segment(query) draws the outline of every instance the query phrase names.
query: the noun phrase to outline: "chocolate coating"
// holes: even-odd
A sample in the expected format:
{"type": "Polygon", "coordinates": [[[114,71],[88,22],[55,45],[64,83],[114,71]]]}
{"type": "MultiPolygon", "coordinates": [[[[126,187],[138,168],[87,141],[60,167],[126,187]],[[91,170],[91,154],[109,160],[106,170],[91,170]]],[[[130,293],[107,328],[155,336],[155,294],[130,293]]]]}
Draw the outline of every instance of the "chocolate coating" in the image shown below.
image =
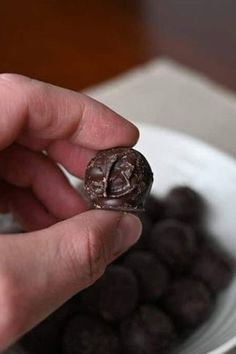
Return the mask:
{"type": "Polygon", "coordinates": [[[175,330],[173,325],[169,317],[155,307],[153,306],[142,306],[137,313],[130,318],[124,321],[121,325],[121,337],[123,344],[124,350],[124,354],[155,354],[166,353],[172,346],[176,338],[175,330]]]}
{"type": "Polygon", "coordinates": [[[180,273],[191,261],[194,253],[196,249],[196,241],[194,232],[191,227],[178,221],[172,220],[166,220],[159,223],[155,224],[150,237],[149,242],[149,249],[175,273],[180,273]]]}
{"type": "Polygon", "coordinates": [[[191,224],[200,223],[203,215],[205,211],[205,204],[203,199],[201,195],[197,192],[191,188],[186,186],[178,186],[180,187],[175,187],[170,190],[166,197],[165,202],[165,213],[167,218],[177,219],[181,221],[186,222],[191,224]]]}
{"type": "Polygon", "coordinates": [[[169,275],[164,265],[153,255],[148,252],[142,251],[134,251],[127,256],[124,261],[124,265],[132,269],[136,275],[140,285],[140,289],[143,298],[145,302],[154,302],[160,298],[164,293],[167,287],[169,280],[169,275]]]}
{"type": "Polygon", "coordinates": [[[143,250],[147,248],[148,246],[148,242],[151,232],[153,224],[152,223],[149,217],[146,212],[144,213],[140,213],[140,215],[138,215],[142,223],[142,233],[138,241],[135,245],[133,245],[131,249],[133,250],[136,249],[141,249],[143,250]]]}
{"type": "Polygon", "coordinates": [[[219,248],[215,246],[211,246],[206,244],[201,247],[197,253],[195,260],[192,267],[192,274],[197,278],[201,280],[210,290],[215,295],[226,287],[231,279],[233,274],[233,262],[225,252],[219,248]]]}
{"type": "Polygon", "coordinates": [[[62,324],[53,318],[55,317],[49,317],[37,326],[27,333],[21,338],[20,343],[29,353],[40,354],[45,353],[43,354],[48,354],[55,353],[62,354],[60,338],[61,338],[63,332],[62,329],[62,324]]]}
{"type": "Polygon", "coordinates": [[[94,208],[130,211],[138,211],[144,209],[144,203],[150,191],[153,180],[153,175],[150,167],[144,156],[139,152],[130,148],[114,148],[108,150],[100,151],[89,163],[86,170],[84,187],[87,194],[92,203],[94,208]]]}
{"type": "Polygon", "coordinates": [[[153,223],[159,222],[165,218],[165,201],[151,194],[147,199],[145,205],[145,209],[146,213],[153,223]]]}
{"type": "Polygon", "coordinates": [[[187,330],[187,331],[196,327],[206,320],[208,317],[211,306],[211,299],[210,294],[208,290],[203,283],[192,278],[184,278],[175,281],[169,288],[167,292],[164,297],[165,307],[174,321],[178,329],[187,330]]]}
{"type": "Polygon", "coordinates": [[[63,342],[63,354],[103,354],[107,353],[112,354],[120,354],[121,350],[119,340],[112,328],[102,320],[96,317],[90,316],[91,315],[78,314],[67,323],[64,333],[63,342]]]}
{"type": "Polygon", "coordinates": [[[87,288],[81,292],[80,297],[81,310],[88,313],[96,315],[100,314],[99,313],[99,301],[101,292],[101,288],[104,276],[99,279],[92,285],[87,288]]]}
{"type": "Polygon", "coordinates": [[[136,308],[139,296],[138,285],[137,279],[131,270],[122,266],[117,266],[111,265],[106,271],[101,281],[102,281],[101,288],[99,296],[99,307],[100,313],[104,319],[111,321],[115,321],[120,320],[126,317],[131,314],[134,309],[136,308]]]}
{"type": "Polygon", "coordinates": [[[62,340],[61,340],[63,333],[65,324],[78,310],[78,303],[72,299],[67,302],[43,321],[27,333],[21,338],[20,343],[29,353],[40,354],[51,354],[53,353],[62,354],[62,340]]]}

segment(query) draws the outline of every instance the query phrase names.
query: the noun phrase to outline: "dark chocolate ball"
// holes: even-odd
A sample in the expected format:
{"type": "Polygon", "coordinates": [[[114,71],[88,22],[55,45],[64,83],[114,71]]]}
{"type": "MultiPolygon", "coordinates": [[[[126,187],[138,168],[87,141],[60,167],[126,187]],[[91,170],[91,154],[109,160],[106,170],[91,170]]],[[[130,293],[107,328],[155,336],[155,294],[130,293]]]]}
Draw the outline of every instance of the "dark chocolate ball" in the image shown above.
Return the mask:
{"type": "Polygon", "coordinates": [[[60,338],[61,338],[63,332],[61,327],[62,325],[50,317],[45,320],[23,336],[20,341],[20,345],[30,353],[39,354],[43,353],[48,354],[54,353],[62,354],[60,338]]]}
{"type": "Polygon", "coordinates": [[[162,296],[166,289],[169,280],[169,276],[168,272],[163,264],[159,262],[157,258],[153,255],[147,252],[143,251],[133,251],[125,258],[124,263],[125,266],[131,268],[137,276],[140,286],[140,291],[145,302],[154,302],[162,296]]]}
{"type": "Polygon", "coordinates": [[[156,224],[153,229],[149,241],[149,249],[175,273],[179,273],[189,264],[196,249],[196,244],[195,235],[191,227],[180,222],[172,220],[166,220],[156,224]]]}
{"type": "Polygon", "coordinates": [[[148,241],[151,233],[153,224],[152,223],[149,217],[146,213],[146,212],[139,215],[138,215],[142,223],[142,233],[139,239],[134,246],[133,245],[131,251],[135,249],[146,249],[148,245],[148,241]]]}
{"type": "Polygon", "coordinates": [[[229,282],[232,277],[233,269],[233,265],[232,261],[226,253],[218,247],[212,245],[208,244],[202,246],[197,253],[194,262],[192,266],[192,274],[197,278],[201,280],[210,290],[214,294],[216,294],[222,290],[227,286],[229,282]]]}
{"type": "Polygon", "coordinates": [[[86,192],[92,203],[94,208],[117,210],[137,211],[144,209],[144,203],[150,191],[153,180],[153,175],[150,167],[144,156],[139,152],[130,148],[114,148],[108,150],[100,151],[89,163],[86,170],[84,187],[86,192]]]}
{"type": "Polygon", "coordinates": [[[192,278],[184,278],[177,280],[172,284],[171,284],[165,295],[164,300],[165,307],[168,312],[175,323],[177,328],[187,330],[193,329],[205,321],[208,317],[211,306],[211,299],[210,294],[208,290],[205,285],[201,282],[192,278]]]}
{"type": "Polygon", "coordinates": [[[203,198],[195,191],[191,188],[186,186],[181,186],[171,189],[167,195],[165,200],[166,210],[165,208],[166,217],[169,218],[177,219],[184,222],[191,223],[195,224],[200,222],[205,210],[203,198]]]}
{"type": "Polygon", "coordinates": [[[153,223],[155,223],[165,218],[165,204],[163,200],[153,195],[149,195],[146,201],[145,206],[145,211],[146,213],[153,223]]]}
{"type": "Polygon", "coordinates": [[[146,213],[141,213],[143,214],[138,215],[142,223],[142,232],[141,236],[143,239],[147,239],[150,235],[152,229],[153,223],[151,221],[149,217],[146,213]]]}
{"type": "Polygon", "coordinates": [[[211,238],[210,232],[203,226],[205,225],[196,224],[191,226],[195,235],[196,240],[197,244],[197,247],[201,247],[201,245],[205,244],[209,238],[211,238]]]}
{"type": "Polygon", "coordinates": [[[112,265],[107,270],[102,278],[102,282],[99,299],[99,306],[100,312],[103,318],[107,320],[113,321],[120,320],[126,317],[131,314],[134,309],[136,308],[139,296],[138,283],[136,278],[133,272],[129,269],[122,266],[112,265]]]}
{"type": "Polygon", "coordinates": [[[174,327],[169,317],[155,307],[149,306],[142,306],[137,313],[130,318],[122,322],[121,327],[121,339],[123,343],[124,350],[124,354],[153,354],[166,353],[172,346],[176,338],[174,327]]]}
{"type": "Polygon", "coordinates": [[[92,314],[96,315],[99,314],[99,305],[102,282],[103,282],[103,277],[99,278],[94,284],[84,290],[80,293],[80,305],[81,311],[85,311],[92,314]]]}
{"type": "Polygon", "coordinates": [[[120,354],[121,350],[119,340],[117,336],[110,326],[104,322],[100,319],[89,315],[79,314],[68,322],[65,328],[63,339],[63,354],[103,354],[107,353],[112,354],[120,354]]]}
{"type": "Polygon", "coordinates": [[[62,340],[61,340],[64,329],[65,323],[78,311],[79,307],[78,302],[72,299],[66,303],[57,310],[47,318],[35,327],[21,338],[20,343],[29,353],[40,354],[50,354],[54,353],[61,354],[62,352],[62,340]]]}

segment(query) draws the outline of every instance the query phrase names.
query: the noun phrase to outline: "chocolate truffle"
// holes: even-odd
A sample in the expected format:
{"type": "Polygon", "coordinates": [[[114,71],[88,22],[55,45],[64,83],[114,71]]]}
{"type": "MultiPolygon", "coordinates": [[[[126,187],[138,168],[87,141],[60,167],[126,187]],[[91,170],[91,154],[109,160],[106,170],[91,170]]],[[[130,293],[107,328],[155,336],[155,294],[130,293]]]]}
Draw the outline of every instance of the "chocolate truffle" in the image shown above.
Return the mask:
{"type": "Polygon", "coordinates": [[[149,242],[149,249],[174,272],[178,273],[185,269],[183,268],[188,265],[191,260],[196,248],[196,244],[195,235],[191,227],[178,221],[170,220],[166,220],[156,224],[153,229],[151,235],[149,242]]]}
{"type": "Polygon", "coordinates": [[[231,259],[227,256],[225,252],[214,245],[206,244],[201,247],[197,253],[196,257],[192,267],[192,274],[197,278],[201,280],[210,290],[214,294],[216,294],[225,288],[228,284],[232,276],[233,270],[233,264],[231,259]]]}
{"type": "Polygon", "coordinates": [[[94,284],[84,290],[80,293],[80,304],[81,310],[95,315],[99,314],[99,300],[101,291],[101,287],[103,282],[103,277],[99,278],[94,284]]]}
{"type": "Polygon", "coordinates": [[[169,218],[177,219],[181,221],[194,224],[200,222],[202,217],[205,210],[205,207],[203,199],[200,194],[195,191],[191,188],[186,186],[181,186],[171,189],[167,195],[165,200],[166,210],[165,208],[166,217],[169,218]]]}
{"type": "Polygon", "coordinates": [[[64,328],[66,321],[77,312],[78,308],[78,301],[70,300],[53,313],[47,318],[27,333],[21,338],[20,343],[29,353],[40,354],[51,354],[53,353],[62,354],[62,340],[61,340],[64,328]]]}
{"type": "Polygon", "coordinates": [[[145,206],[145,211],[146,213],[153,223],[159,222],[165,218],[165,201],[153,195],[149,195],[146,201],[145,206]]]}
{"type": "Polygon", "coordinates": [[[153,306],[142,306],[137,313],[128,319],[122,322],[121,327],[121,339],[123,344],[124,350],[124,354],[155,354],[166,353],[172,346],[176,338],[174,327],[169,317],[155,307],[153,306]]]}
{"type": "Polygon", "coordinates": [[[43,354],[48,354],[55,353],[62,354],[60,338],[61,338],[63,332],[60,324],[52,318],[48,318],[45,320],[23,336],[20,341],[20,345],[26,349],[29,353],[40,354],[45,353],[43,354]]]}
{"type": "Polygon", "coordinates": [[[149,217],[146,213],[140,213],[140,215],[138,215],[142,223],[142,233],[139,239],[134,246],[133,245],[131,250],[138,249],[146,249],[148,245],[148,241],[150,236],[153,224],[152,223],[149,217]]]}
{"type": "Polygon", "coordinates": [[[119,340],[112,328],[100,319],[89,315],[79,314],[71,319],[66,325],[63,338],[63,354],[103,354],[107,353],[112,354],[120,354],[121,350],[119,340]]]}
{"type": "Polygon", "coordinates": [[[103,318],[110,321],[115,321],[120,320],[128,316],[136,307],[138,300],[139,296],[138,285],[137,279],[131,270],[122,266],[111,265],[107,270],[102,278],[102,282],[99,299],[99,306],[100,312],[103,318]]]}
{"type": "Polygon", "coordinates": [[[143,298],[145,302],[154,302],[160,298],[166,290],[169,279],[168,273],[164,265],[158,261],[158,259],[153,255],[147,252],[143,251],[134,251],[126,257],[124,261],[124,265],[132,269],[136,275],[140,285],[140,289],[143,298]]]}
{"type": "Polygon", "coordinates": [[[85,183],[84,188],[94,208],[105,209],[129,211],[136,211],[143,210],[145,201],[150,191],[153,180],[153,175],[150,167],[144,156],[139,152],[130,148],[114,148],[108,150],[100,151],[88,164],[85,175],[85,183]]]}
{"type": "Polygon", "coordinates": [[[208,290],[203,283],[199,281],[192,278],[184,278],[177,280],[172,284],[171,284],[164,297],[164,303],[166,310],[174,321],[177,328],[185,330],[189,330],[195,328],[208,318],[211,303],[211,299],[210,294],[208,290]]]}

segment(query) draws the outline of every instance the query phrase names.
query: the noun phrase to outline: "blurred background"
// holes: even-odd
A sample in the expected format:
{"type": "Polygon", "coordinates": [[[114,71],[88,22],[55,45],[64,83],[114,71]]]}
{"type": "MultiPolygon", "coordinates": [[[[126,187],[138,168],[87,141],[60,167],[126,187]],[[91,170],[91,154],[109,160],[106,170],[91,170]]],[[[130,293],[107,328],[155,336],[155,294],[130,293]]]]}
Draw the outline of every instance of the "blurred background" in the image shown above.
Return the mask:
{"type": "Polygon", "coordinates": [[[236,38],[235,34],[236,12],[236,0],[85,0],[43,0],[39,1],[25,0],[0,0],[0,72],[13,72],[20,73],[56,84],[74,89],[83,89],[89,86],[105,80],[158,56],[168,56],[182,63],[198,70],[217,81],[234,90],[236,89],[236,38]]]}

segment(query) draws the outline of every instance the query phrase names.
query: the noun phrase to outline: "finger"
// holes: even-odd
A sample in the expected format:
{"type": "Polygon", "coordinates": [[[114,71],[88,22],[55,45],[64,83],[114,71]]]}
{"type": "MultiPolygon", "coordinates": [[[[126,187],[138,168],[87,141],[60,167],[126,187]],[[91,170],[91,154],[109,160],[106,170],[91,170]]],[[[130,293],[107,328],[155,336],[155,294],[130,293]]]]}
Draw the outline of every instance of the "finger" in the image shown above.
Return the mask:
{"type": "Polygon", "coordinates": [[[19,145],[14,144],[0,153],[0,177],[9,183],[19,187],[31,188],[37,198],[46,208],[54,216],[59,219],[63,219],[68,218],[86,210],[86,205],[76,190],[71,186],[59,167],[55,164],[47,157],[41,153],[33,152],[19,145]]]}
{"type": "Polygon", "coordinates": [[[6,347],[43,319],[77,292],[90,285],[103,273],[105,268],[112,260],[130,247],[137,239],[141,232],[141,225],[139,219],[133,215],[107,211],[97,211],[93,210],[57,224],[47,229],[29,234],[24,234],[20,237],[15,238],[11,237],[0,239],[0,304],[1,308],[0,321],[0,350],[6,347]]]}
{"type": "Polygon", "coordinates": [[[51,158],[65,167],[67,171],[73,175],[83,179],[85,172],[87,166],[89,162],[95,155],[96,151],[84,148],[81,147],[66,140],[60,140],[51,143],[47,150],[48,153],[51,158]]]}
{"type": "Polygon", "coordinates": [[[2,197],[4,195],[3,201],[1,198],[1,204],[3,209],[7,212],[11,212],[23,228],[25,230],[29,231],[42,229],[50,226],[54,224],[59,220],[49,213],[46,209],[33,194],[29,189],[15,187],[3,181],[0,181],[0,193],[2,197]]]}
{"type": "Polygon", "coordinates": [[[0,109],[1,113],[0,122],[1,126],[0,137],[0,148],[2,149],[13,142],[18,136],[22,135],[21,142],[27,144],[27,140],[33,137],[41,140],[41,149],[44,141],[45,142],[45,148],[48,144],[48,140],[63,139],[68,139],[74,143],[93,150],[102,149],[118,146],[131,146],[136,143],[138,136],[138,131],[135,126],[120,116],[103,105],[88,97],[79,93],[47,84],[18,75],[12,74],[2,74],[0,77],[0,109]],[[11,122],[9,125],[9,118],[11,122]]]}
{"type": "Polygon", "coordinates": [[[9,208],[11,212],[19,223],[23,228],[24,230],[29,231],[39,230],[50,226],[56,223],[58,220],[55,216],[51,215],[39,201],[35,197],[29,190],[25,190],[18,188],[14,193],[14,199],[11,199],[9,208]]]}

